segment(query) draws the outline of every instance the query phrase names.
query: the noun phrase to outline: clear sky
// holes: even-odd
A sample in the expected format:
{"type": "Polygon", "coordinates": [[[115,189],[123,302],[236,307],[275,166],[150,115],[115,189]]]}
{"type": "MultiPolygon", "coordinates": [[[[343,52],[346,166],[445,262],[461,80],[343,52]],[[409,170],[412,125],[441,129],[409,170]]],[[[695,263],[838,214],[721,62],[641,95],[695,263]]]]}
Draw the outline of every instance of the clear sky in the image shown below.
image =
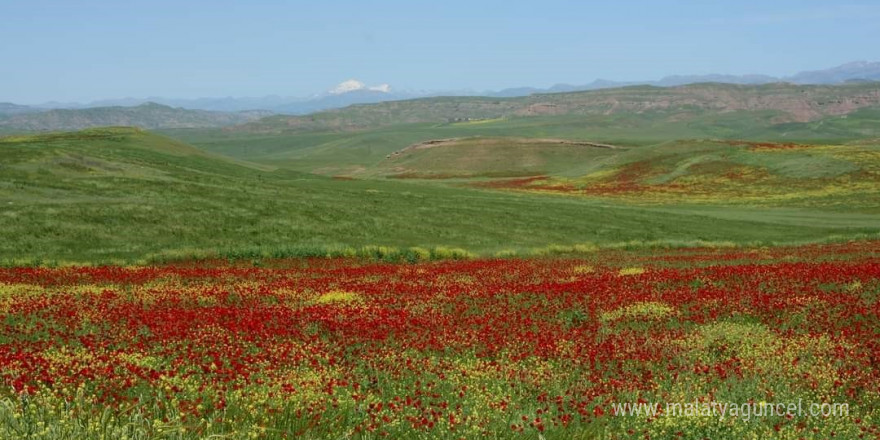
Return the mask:
{"type": "Polygon", "coordinates": [[[280,95],[301,97],[326,90],[345,79],[356,78],[370,85],[388,83],[397,89],[482,90],[521,86],[547,87],[555,83],[585,84],[597,78],[620,80],[656,79],[669,74],[748,73],[787,75],[803,70],[819,69],[857,60],[880,61],[880,1],[875,0],[585,1],[420,1],[313,0],[309,1],[137,0],[0,0],[0,100],[27,104],[49,101],[86,101],[109,98],[158,96],[173,98],[280,95]]]}

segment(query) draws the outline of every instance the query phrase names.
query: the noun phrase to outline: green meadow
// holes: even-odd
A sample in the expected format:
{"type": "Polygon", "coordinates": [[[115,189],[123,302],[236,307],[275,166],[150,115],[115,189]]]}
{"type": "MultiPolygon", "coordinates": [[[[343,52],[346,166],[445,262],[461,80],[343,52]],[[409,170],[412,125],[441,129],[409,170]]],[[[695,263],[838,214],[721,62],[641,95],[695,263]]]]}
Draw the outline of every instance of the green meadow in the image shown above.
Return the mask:
{"type": "Polygon", "coordinates": [[[282,130],[262,131],[219,129],[188,129],[164,130],[163,133],[215,153],[302,171],[323,174],[349,174],[379,166],[386,156],[416,143],[430,140],[463,137],[515,137],[535,139],[554,138],[608,143],[626,147],[649,146],[671,141],[695,139],[736,139],[773,142],[800,142],[814,144],[835,144],[867,139],[880,139],[880,109],[865,108],[846,115],[825,117],[815,121],[799,123],[773,123],[781,114],[774,110],[725,112],[693,111],[684,117],[678,112],[660,112],[514,117],[471,122],[434,122],[404,123],[357,130],[282,130]]]}
{"type": "MultiPolygon", "coordinates": [[[[840,213],[801,208],[710,206],[689,203],[649,205],[603,199],[480,189],[465,184],[416,179],[344,179],[302,172],[265,157],[294,154],[257,139],[237,141],[266,153],[245,161],[232,151],[198,142],[199,148],[162,135],[132,128],[108,128],[69,133],[8,136],[0,140],[3,153],[0,175],[0,259],[7,264],[132,263],[191,257],[236,257],[249,258],[296,256],[362,255],[388,259],[588,251],[597,247],[623,247],[797,243],[870,237],[880,232],[880,215],[870,212],[840,213]]],[[[304,135],[309,138],[372,139],[380,146],[391,137],[399,143],[375,153],[383,158],[391,149],[420,138],[420,129],[403,128],[396,132],[386,129],[347,136],[338,133],[304,135]]],[[[313,148],[331,154],[326,143],[313,148]]],[[[493,123],[467,125],[485,130],[493,123]]],[[[432,128],[431,136],[450,128],[432,128]]]]}

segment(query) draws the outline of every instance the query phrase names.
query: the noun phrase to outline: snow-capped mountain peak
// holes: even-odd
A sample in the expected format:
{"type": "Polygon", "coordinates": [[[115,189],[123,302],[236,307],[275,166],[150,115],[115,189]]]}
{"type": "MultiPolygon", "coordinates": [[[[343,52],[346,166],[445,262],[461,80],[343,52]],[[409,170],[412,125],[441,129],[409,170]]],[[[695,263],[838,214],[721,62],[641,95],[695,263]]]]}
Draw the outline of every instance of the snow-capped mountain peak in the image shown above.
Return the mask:
{"type": "Polygon", "coordinates": [[[382,84],[375,86],[368,86],[364,83],[355,79],[350,79],[340,83],[328,92],[332,95],[338,95],[356,91],[360,91],[365,90],[386,93],[391,93],[391,87],[387,84],[382,84]]]}

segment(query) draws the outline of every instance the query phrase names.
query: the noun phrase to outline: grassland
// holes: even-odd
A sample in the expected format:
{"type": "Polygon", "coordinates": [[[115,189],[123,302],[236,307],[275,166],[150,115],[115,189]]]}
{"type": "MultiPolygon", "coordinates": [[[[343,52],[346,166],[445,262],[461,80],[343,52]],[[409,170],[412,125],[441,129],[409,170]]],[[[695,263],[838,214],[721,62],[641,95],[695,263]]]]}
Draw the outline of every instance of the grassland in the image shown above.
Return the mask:
{"type": "Polygon", "coordinates": [[[719,204],[746,206],[794,206],[867,212],[880,212],[880,143],[862,143],[839,145],[814,145],[737,141],[673,141],[652,146],[628,149],[612,156],[582,164],[580,177],[554,175],[494,182],[483,184],[491,187],[605,198],[641,203],[675,204],[680,203],[719,204]]]}
{"type": "Polygon", "coordinates": [[[306,172],[330,175],[352,175],[381,166],[388,155],[414,144],[435,139],[477,137],[553,138],[607,143],[624,146],[648,146],[675,140],[702,139],[737,139],[759,141],[834,144],[880,137],[880,109],[862,109],[845,115],[825,117],[811,122],[772,122],[781,115],[778,111],[689,112],[660,111],[603,115],[516,116],[488,121],[479,124],[438,122],[409,123],[351,131],[323,130],[295,130],[280,132],[261,132],[221,130],[164,130],[165,134],[185,141],[208,151],[243,159],[306,172]]]}
{"type": "Polygon", "coordinates": [[[775,215],[773,209],[755,209],[748,214],[722,207],[695,211],[685,207],[636,207],[618,203],[531,194],[515,194],[418,182],[333,179],[216,156],[171,139],[140,130],[120,128],[46,135],[7,137],[0,142],[3,151],[0,184],[0,260],[25,264],[34,260],[67,262],[135,262],[164,255],[321,255],[357,251],[366,246],[441,248],[461,248],[479,256],[512,251],[527,253],[557,245],[557,249],[573,249],[573,245],[599,246],[693,244],[696,240],[733,243],[801,242],[877,234],[880,224],[871,213],[842,218],[833,213],[785,211],[785,215],[775,215]],[[815,224],[805,224],[804,215],[817,219],[815,224]]]}
{"type": "Polygon", "coordinates": [[[274,117],[228,129],[178,129],[157,134],[126,128],[96,129],[70,133],[0,137],[0,261],[136,261],[175,256],[283,256],[359,254],[389,256],[490,255],[629,245],[784,243],[865,237],[880,233],[878,182],[880,110],[872,106],[876,84],[830,87],[704,85],[674,89],[638,88],[509,99],[481,98],[436,98],[359,106],[302,117],[274,117]],[[459,140],[437,148],[407,148],[422,142],[453,137],[459,140]],[[751,148],[753,142],[805,146],[777,151],[751,148]],[[583,146],[582,141],[619,146],[614,149],[583,146]],[[547,112],[548,102],[560,111],[547,112]]]}
{"type": "Polygon", "coordinates": [[[874,213],[880,212],[880,159],[878,133],[880,110],[869,108],[803,123],[773,123],[777,111],[706,112],[685,117],[662,111],[605,115],[574,115],[519,117],[439,124],[408,124],[347,132],[306,130],[271,134],[234,131],[175,131],[170,134],[217,153],[309,173],[374,179],[394,178],[429,179],[436,184],[467,185],[475,183],[485,188],[525,190],[597,198],[625,203],[679,205],[698,204],[835,209],[874,213]],[[555,141],[598,142],[622,147],[617,149],[574,148],[555,141]],[[457,139],[431,148],[416,148],[419,144],[444,139],[457,139]],[[500,178],[524,177],[526,181],[505,183],[500,178]]]}
{"type": "Polygon", "coordinates": [[[433,179],[495,177],[529,176],[545,174],[576,176],[582,175],[585,168],[610,159],[616,155],[618,148],[601,144],[585,143],[556,139],[540,139],[500,137],[472,137],[441,140],[417,144],[391,154],[373,169],[365,170],[357,175],[399,178],[424,178],[433,179]]]}

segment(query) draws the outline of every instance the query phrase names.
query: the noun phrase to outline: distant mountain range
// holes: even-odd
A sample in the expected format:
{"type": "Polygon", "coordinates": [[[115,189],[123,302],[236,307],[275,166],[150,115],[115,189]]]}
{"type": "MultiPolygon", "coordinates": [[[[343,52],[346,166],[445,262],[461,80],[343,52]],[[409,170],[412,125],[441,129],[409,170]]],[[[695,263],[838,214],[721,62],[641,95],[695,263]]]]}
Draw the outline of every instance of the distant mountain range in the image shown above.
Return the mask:
{"type": "Polygon", "coordinates": [[[514,88],[507,89],[496,92],[489,92],[486,96],[505,97],[527,96],[538,93],[559,93],[621,87],[635,85],[649,85],[661,87],[670,87],[701,83],[723,83],[747,85],[753,85],[783,82],[798,84],[838,84],[856,81],[880,81],[880,62],[870,62],[860,61],[846,64],[828,69],[802,72],[786,77],[776,77],[758,74],[744,75],[723,75],[719,74],[701,75],[681,75],[669,76],[653,81],[636,81],[624,82],[599,79],[584,85],[558,84],[546,89],[528,87],[514,88]]]}
{"type": "MultiPolygon", "coordinates": [[[[53,109],[82,109],[112,107],[128,107],[137,106],[147,103],[154,103],[176,108],[222,112],[244,112],[258,110],[284,114],[304,114],[324,110],[343,107],[354,104],[364,104],[395,100],[399,100],[442,95],[442,92],[409,91],[395,91],[387,84],[368,86],[359,81],[352,79],[343,82],[324,93],[307,98],[272,95],[261,97],[232,97],[183,99],[158,97],[140,98],[128,98],[101,100],[88,103],[72,103],[50,102],[33,106],[22,106],[10,103],[0,103],[0,116],[14,114],[43,111],[53,109]]],[[[452,92],[460,96],[463,92],[452,92]]]]}
{"type": "Polygon", "coordinates": [[[101,107],[82,109],[56,109],[45,111],[30,111],[14,105],[0,104],[0,111],[7,111],[0,119],[0,130],[13,131],[49,131],[76,130],[99,126],[134,126],[148,129],[171,128],[198,128],[219,127],[244,123],[264,117],[272,113],[266,111],[222,112],[176,108],[154,103],[146,103],[130,107],[101,107]]]}
{"type": "Polygon", "coordinates": [[[864,108],[880,108],[880,82],[854,82],[839,85],[805,85],[778,83],[754,85],[703,83],[672,87],[636,86],[551,94],[543,94],[506,98],[480,96],[458,97],[436,97],[353,106],[305,115],[276,115],[225,129],[231,131],[269,133],[358,130],[392,125],[417,123],[450,124],[490,123],[504,119],[535,116],[576,116],[592,123],[606,119],[619,121],[622,114],[637,120],[650,119],[684,121],[714,115],[748,114],[777,124],[810,122],[831,116],[843,116],[864,108]]]}
{"type": "Polygon", "coordinates": [[[263,97],[176,99],[154,97],[142,99],[130,98],[97,101],[86,104],[53,102],[35,106],[0,103],[0,129],[13,130],[58,130],[77,129],[100,125],[132,125],[144,128],[186,128],[219,127],[244,123],[272,114],[301,115],[347,107],[354,104],[366,104],[422,98],[444,96],[520,97],[538,94],[574,92],[642,85],[669,87],[701,83],[724,83],[746,85],[756,85],[783,82],[797,84],[837,84],[866,81],[880,81],[880,62],[860,62],[849,63],[829,69],[802,72],[786,77],[776,77],[764,75],[680,75],[667,77],[654,81],[633,81],[627,82],[598,80],[582,85],[558,84],[548,88],[521,87],[481,93],[470,91],[397,91],[387,84],[370,86],[354,79],[345,81],[321,94],[306,98],[285,97],[276,95],[263,97]]]}
{"type": "MultiPolygon", "coordinates": [[[[263,110],[283,114],[304,114],[356,104],[362,104],[436,96],[468,96],[515,97],[541,93],[559,93],[621,87],[633,85],[649,85],[667,87],[707,82],[756,85],[778,82],[788,82],[798,84],[837,84],[853,81],[880,81],[880,62],[858,61],[823,70],[801,72],[787,77],[776,77],[758,74],[748,75],[674,75],[657,80],[635,81],[616,81],[599,79],[584,85],[558,84],[548,88],[524,87],[506,89],[499,91],[477,92],[466,90],[438,91],[397,91],[387,84],[369,86],[355,79],[344,81],[326,92],[310,97],[287,97],[275,95],[260,97],[233,97],[182,99],[155,97],[143,98],[128,98],[96,101],[87,104],[50,102],[36,106],[34,111],[59,108],[71,109],[118,106],[129,107],[151,102],[186,109],[231,112],[237,112],[249,110],[263,110]]],[[[4,108],[4,104],[0,103],[0,115],[29,111],[21,108],[12,111],[4,108]]]]}
{"type": "Polygon", "coordinates": [[[43,110],[38,108],[27,106],[14,104],[12,103],[0,102],[0,117],[8,115],[13,115],[31,113],[42,111],[43,110]]]}

